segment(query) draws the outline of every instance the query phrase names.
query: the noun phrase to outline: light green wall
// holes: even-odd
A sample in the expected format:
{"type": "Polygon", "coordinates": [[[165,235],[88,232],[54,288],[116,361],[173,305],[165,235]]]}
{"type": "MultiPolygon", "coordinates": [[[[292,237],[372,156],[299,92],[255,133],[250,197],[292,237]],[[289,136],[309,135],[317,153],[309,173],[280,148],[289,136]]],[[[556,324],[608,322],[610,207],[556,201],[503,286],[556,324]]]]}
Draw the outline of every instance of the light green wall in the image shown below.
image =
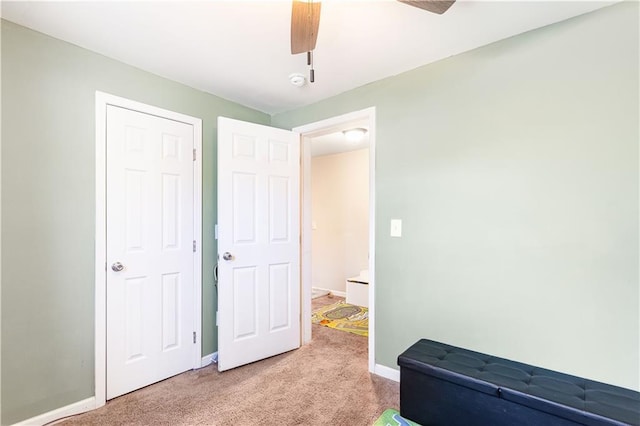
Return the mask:
{"type": "Polygon", "coordinates": [[[217,337],[213,321],[216,301],[212,272],[216,252],[213,227],[216,220],[216,118],[220,115],[266,124],[271,120],[267,115],[159,77],[6,21],[2,21],[2,267],[2,424],[10,424],[94,395],[94,339],[95,131],[95,91],[99,90],[203,119],[203,355],[217,350],[217,337]]]}
{"type": "Polygon", "coordinates": [[[376,363],[395,368],[397,355],[419,338],[428,338],[635,389],[639,389],[639,349],[638,148],[639,134],[638,3],[629,2],[521,35],[353,90],[316,104],[272,117],[272,125],[288,128],[372,106],[376,106],[376,363]],[[389,238],[389,219],[403,219],[403,238],[389,238]]]}
{"type": "Polygon", "coordinates": [[[377,107],[376,216],[377,244],[377,362],[394,368],[397,354],[419,338],[426,337],[637,389],[639,385],[638,192],[638,4],[631,1],[469,52],[272,118],[252,110],[150,74],[2,20],[2,424],[8,424],[93,396],[94,146],[94,91],[99,90],[203,119],[203,235],[203,355],[216,349],[213,321],[215,298],[211,273],[214,257],[216,117],[220,115],[288,128],[371,106],[377,107]],[[390,218],[403,218],[403,238],[390,239],[388,231],[390,218]]]}

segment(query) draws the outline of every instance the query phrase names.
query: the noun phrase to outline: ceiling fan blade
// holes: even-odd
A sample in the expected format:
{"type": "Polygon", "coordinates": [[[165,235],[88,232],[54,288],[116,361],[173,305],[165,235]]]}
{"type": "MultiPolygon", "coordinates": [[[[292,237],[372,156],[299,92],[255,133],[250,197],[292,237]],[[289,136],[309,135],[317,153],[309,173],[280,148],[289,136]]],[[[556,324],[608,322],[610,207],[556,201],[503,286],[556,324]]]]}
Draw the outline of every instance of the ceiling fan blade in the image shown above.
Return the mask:
{"type": "Polygon", "coordinates": [[[416,7],[438,14],[442,14],[448,10],[455,1],[456,0],[397,0],[403,3],[416,7]]]}
{"type": "Polygon", "coordinates": [[[292,6],[291,25],[291,53],[296,54],[305,52],[309,52],[315,49],[318,32],[320,16],[320,10],[321,6],[320,2],[315,2],[303,0],[293,0],[292,6]]]}

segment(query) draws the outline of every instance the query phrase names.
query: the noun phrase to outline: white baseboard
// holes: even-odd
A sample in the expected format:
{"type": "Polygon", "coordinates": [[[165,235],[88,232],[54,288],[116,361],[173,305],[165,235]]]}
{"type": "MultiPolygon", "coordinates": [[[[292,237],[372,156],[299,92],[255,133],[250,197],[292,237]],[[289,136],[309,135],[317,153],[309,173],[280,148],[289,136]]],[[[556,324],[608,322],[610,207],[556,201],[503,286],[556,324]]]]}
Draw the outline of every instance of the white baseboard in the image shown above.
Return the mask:
{"type": "Polygon", "coordinates": [[[207,366],[212,363],[217,361],[218,356],[218,352],[215,352],[202,357],[201,364],[201,368],[207,366]]]}
{"type": "Polygon", "coordinates": [[[317,287],[313,287],[314,289],[322,291],[325,291],[333,295],[346,298],[346,292],[332,289],[317,287]]]}
{"type": "Polygon", "coordinates": [[[86,412],[96,408],[96,402],[95,397],[91,397],[65,406],[42,414],[20,422],[13,425],[16,426],[41,426],[64,418],[70,416],[86,412]]]}
{"type": "MultiPolygon", "coordinates": [[[[68,405],[16,423],[12,426],[40,426],[74,415],[83,413],[97,408],[95,397],[91,397],[68,405]]],[[[204,367],[210,364],[216,360],[217,362],[218,353],[214,352],[201,358],[201,367],[204,367]]]]}
{"type": "Polygon", "coordinates": [[[400,371],[380,364],[375,364],[374,370],[374,374],[378,375],[385,378],[398,382],[400,381],[400,371]]]}

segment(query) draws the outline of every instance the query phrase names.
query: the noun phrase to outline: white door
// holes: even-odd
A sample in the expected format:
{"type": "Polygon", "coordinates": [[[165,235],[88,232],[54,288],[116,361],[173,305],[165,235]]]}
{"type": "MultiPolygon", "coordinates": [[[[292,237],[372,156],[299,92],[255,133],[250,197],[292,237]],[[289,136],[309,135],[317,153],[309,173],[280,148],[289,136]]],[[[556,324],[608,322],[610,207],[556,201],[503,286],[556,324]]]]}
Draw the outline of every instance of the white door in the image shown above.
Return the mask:
{"type": "Polygon", "coordinates": [[[299,136],[292,132],[220,117],[218,121],[218,254],[219,258],[218,337],[219,370],[223,371],[300,347],[300,269],[299,264],[300,242],[299,207],[300,185],[300,155],[299,136]]]}
{"type": "Polygon", "coordinates": [[[106,168],[107,279],[106,283],[107,349],[106,396],[110,399],[192,368],[195,345],[194,338],[194,234],[193,230],[194,188],[194,164],[193,160],[194,132],[193,125],[110,105],[107,107],[106,168]]]}

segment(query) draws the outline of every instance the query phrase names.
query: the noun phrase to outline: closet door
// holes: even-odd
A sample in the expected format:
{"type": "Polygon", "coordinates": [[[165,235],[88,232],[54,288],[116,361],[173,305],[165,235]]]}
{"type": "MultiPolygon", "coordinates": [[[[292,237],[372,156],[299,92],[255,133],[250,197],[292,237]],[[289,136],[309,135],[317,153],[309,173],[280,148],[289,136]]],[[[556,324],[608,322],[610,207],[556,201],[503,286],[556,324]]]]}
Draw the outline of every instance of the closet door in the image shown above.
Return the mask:
{"type": "Polygon", "coordinates": [[[191,369],[196,346],[194,331],[194,239],[194,130],[192,125],[120,107],[109,105],[107,109],[106,141],[107,171],[106,191],[107,195],[106,223],[107,279],[106,285],[107,359],[106,398],[110,399],[191,369]]]}

